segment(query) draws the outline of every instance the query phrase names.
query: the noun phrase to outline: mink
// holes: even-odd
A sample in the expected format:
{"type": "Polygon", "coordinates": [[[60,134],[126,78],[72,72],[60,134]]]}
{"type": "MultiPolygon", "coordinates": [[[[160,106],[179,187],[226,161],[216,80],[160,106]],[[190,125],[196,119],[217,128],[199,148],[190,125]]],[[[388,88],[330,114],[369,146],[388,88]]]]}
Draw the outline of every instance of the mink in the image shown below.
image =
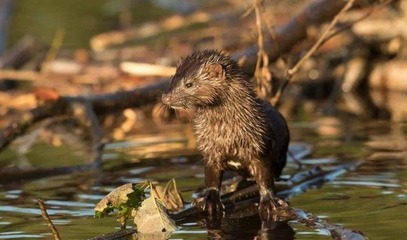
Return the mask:
{"type": "Polygon", "coordinates": [[[274,190],[274,180],[279,178],[286,164],[289,139],[289,132],[286,121],[280,113],[267,102],[258,97],[250,78],[239,65],[226,54],[217,50],[204,50],[195,52],[181,60],[171,81],[169,89],[162,96],[162,102],[169,107],[176,109],[189,109],[194,111],[193,123],[198,149],[203,155],[205,178],[205,196],[204,210],[211,215],[222,212],[223,208],[220,199],[219,193],[223,172],[228,171],[243,171],[248,173],[256,182],[259,188],[260,198],[259,208],[261,215],[272,215],[278,207],[283,207],[287,204],[277,197],[274,190]]]}

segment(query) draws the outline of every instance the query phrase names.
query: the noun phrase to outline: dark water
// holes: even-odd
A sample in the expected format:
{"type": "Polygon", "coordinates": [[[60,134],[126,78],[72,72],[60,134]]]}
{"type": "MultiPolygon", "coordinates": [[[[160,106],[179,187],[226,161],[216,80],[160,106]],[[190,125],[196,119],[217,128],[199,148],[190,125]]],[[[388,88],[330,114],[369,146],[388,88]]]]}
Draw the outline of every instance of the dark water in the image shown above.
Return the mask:
{"type": "MultiPolygon", "coordinates": [[[[49,177],[39,177],[35,180],[17,181],[0,185],[0,239],[52,239],[47,226],[41,217],[35,198],[42,198],[63,239],[85,239],[117,230],[117,225],[113,216],[105,219],[93,219],[93,207],[101,198],[114,188],[124,183],[141,181],[147,179],[154,180],[164,184],[174,177],[186,200],[191,200],[193,192],[203,185],[203,169],[193,150],[193,145],[188,140],[189,127],[182,125],[157,126],[148,121],[140,124],[124,141],[119,141],[108,145],[103,157],[108,170],[78,173],[49,177]],[[116,162],[133,161],[133,164],[125,166],[116,162]]],[[[327,118],[320,120],[294,121],[290,122],[292,136],[295,141],[307,142],[314,146],[314,152],[303,161],[313,164],[328,165],[364,158],[365,162],[358,170],[342,175],[318,189],[312,189],[289,199],[292,206],[303,209],[329,222],[363,231],[371,239],[404,239],[406,235],[407,205],[406,182],[407,184],[405,149],[385,149],[385,146],[372,148],[372,142],[382,139],[389,143],[401,145],[407,142],[406,124],[390,124],[386,122],[360,122],[349,119],[327,118]]],[[[207,239],[207,229],[199,223],[191,222],[172,234],[171,239],[207,239]]],[[[326,232],[317,232],[292,221],[290,225],[297,239],[330,239],[326,232]]],[[[39,153],[27,160],[32,163],[51,162],[59,158],[58,147],[47,156],[39,153]]],[[[8,160],[12,163],[10,151],[0,154],[0,163],[8,160]]],[[[296,166],[291,162],[284,172],[289,173],[295,172],[296,166]]],[[[35,145],[31,152],[43,151],[43,146],[35,145]]],[[[69,162],[69,156],[75,156],[64,151],[65,158],[69,162]]],[[[251,229],[245,229],[244,225],[240,229],[242,233],[251,229]]]]}

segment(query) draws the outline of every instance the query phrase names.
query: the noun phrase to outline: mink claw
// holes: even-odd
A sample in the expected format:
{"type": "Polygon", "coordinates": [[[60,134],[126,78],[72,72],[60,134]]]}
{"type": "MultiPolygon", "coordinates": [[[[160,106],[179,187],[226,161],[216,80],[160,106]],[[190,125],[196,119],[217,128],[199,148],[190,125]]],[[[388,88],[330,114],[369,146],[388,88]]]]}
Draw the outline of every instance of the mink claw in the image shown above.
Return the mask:
{"type": "Polygon", "coordinates": [[[218,190],[214,189],[209,189],[205,191],[203,199],[202,209],[206,212],[208,216],[215,216],[223,215],[224,211],[224,207],[221,201],[220,196],[218,190]]]}
{"type": "Polygon", "coordinates": [[[287,202],[277,197],[273,197],[273,198],[266,200],[261,201],[259,205],[259,214],[262,221],[280,221],[285,219],[287,214],[286,213],[289,208],[289,206],[287,202]]]}
{"type": "Polygon", "coordinates": [[[276,202],[279,208],[288,208],[289,206],[289,204],[287,202],[280,198],[276,197],[275,197],[274,201],[276,202]]]}

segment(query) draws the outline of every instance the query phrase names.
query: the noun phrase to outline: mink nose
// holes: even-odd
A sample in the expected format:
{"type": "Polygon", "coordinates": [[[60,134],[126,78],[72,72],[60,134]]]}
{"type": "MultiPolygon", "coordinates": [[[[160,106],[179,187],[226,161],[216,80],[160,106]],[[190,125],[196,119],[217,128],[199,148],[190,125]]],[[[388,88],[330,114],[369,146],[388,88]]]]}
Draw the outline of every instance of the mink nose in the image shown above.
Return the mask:
{"type": "Polygon", "coordinates": [[[161,99],[164,104],[167,105],[171,105],[171,99],[170,94],[162,94],[162,95],[161,99]]]}

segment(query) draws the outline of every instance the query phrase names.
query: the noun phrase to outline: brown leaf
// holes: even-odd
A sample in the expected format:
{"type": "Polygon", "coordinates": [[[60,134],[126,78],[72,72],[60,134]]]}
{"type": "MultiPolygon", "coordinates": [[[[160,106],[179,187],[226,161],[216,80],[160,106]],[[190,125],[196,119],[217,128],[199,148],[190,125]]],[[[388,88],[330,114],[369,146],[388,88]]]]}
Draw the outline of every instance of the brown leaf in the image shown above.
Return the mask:
{"type": "Polygon", "coordinates": [[[158,234],[165,233],[169,233],[175,230],[176,226],[174,222],[168,215],[165,208],[160,200],[156,199],[153,195],[143,201],[141,206],[138,210],[134,210],[132,214],[134,217],[134,222],[137,226],[138,233],[149,234],[155,233],[158,234]]]}

